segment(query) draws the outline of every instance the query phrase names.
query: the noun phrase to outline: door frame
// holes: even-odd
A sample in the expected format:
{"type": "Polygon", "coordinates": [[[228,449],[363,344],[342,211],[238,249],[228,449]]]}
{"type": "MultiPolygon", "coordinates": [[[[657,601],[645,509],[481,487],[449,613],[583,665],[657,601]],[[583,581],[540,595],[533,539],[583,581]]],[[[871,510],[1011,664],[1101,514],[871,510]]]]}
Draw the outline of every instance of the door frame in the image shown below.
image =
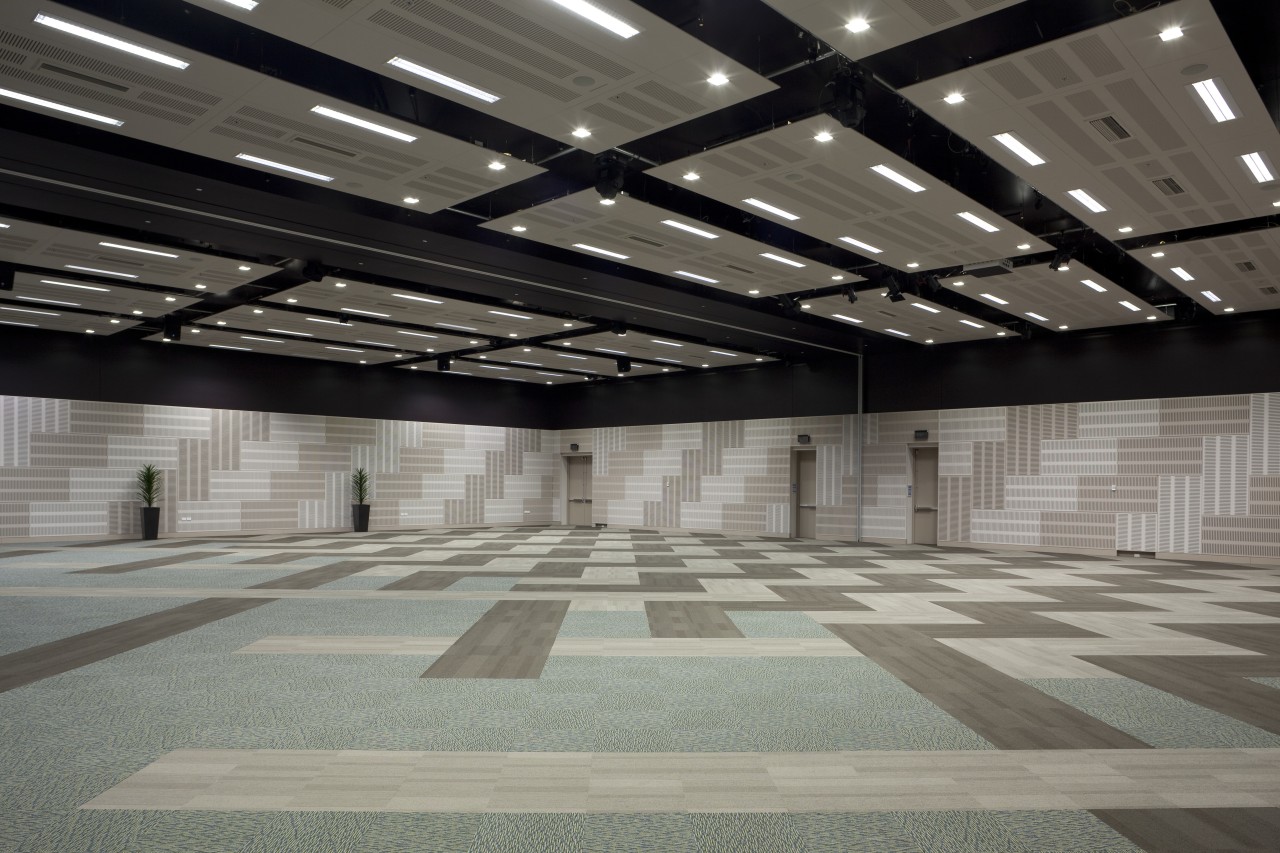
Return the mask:
{"type": "Polygon", "coordinates": [[[590,451],[566,452],[560,454],[561,458],[559,469],[559,492],[560,526],[571,526],[568,519],[569,509],[568,482],[569,478],[569,458],[584,457],[590,458],[594,455],[590,451]]]}
{"type": "MultiPolygon", "coordinates": [[[[916,474],[916,459],[914,451],[918,449],[931,449],[938,450],[939,456],[938,464],[940,469],[940,451],[938,442],[912,442],[907,444],[908,484],[911,494],[907,497],[905,512],[905,544],[914,544],[914,525],[915,503],[918,492],[915,488],[916,474]]],[[[940,482],[939,484],[939,497],[940,495],[940,482]]]]}
{"type": "MultiPolygon", "coordinates": [[[[799,482],[798,478],[799,464],[799,454],[806,452],[814,454],[816,474],[816,446],[811,444],[807,445],[793,444],[791,448],[790,459],[790,474],[789,478],[791,491],[789,505],[788,538],[798,538],[799,482]]],[[[815,504],[816,502],[816,482],[815,485],[815,504]]]]}

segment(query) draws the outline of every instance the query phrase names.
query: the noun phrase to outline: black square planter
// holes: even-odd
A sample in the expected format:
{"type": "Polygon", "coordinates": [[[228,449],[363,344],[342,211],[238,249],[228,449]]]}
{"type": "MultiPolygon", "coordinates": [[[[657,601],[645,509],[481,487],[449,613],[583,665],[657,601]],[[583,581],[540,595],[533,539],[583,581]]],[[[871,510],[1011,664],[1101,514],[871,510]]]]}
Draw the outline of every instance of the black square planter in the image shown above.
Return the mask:
{"type": "Polygon", "coordinates": [[[140,507],[141,516],[142,536],[142,540],[154,540],[158,539],[158,533],[160,518],[160,508],[152,506],[148,507],[140,507]]]}
{"type": "Polygon", "coordinates": [[[368,530],[370,511],[370,505],[366,504],[352,504],[352,515],[354,532],[367,532],[368,530]]]}

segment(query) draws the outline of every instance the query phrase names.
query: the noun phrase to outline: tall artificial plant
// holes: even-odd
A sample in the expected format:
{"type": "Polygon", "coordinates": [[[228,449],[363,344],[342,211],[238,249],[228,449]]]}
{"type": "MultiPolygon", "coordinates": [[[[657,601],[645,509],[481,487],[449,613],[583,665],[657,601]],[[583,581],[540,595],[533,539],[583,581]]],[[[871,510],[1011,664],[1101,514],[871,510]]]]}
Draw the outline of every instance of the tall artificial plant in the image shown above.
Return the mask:
{"type": "Polygon", "coordinates": [[[369,483],[369,475],[365,468],[357,468],[351,475],[352,498],[353,504],[362,505],[367,503],[369,483]]]}
{"type": "Polygon", "coordinates": [[[136,477],[136,491],[138,499],[147,507],[154,506],[159,497],[162,477],[162,472],[155,465],[147,464],[138,470],[136,477]]]}

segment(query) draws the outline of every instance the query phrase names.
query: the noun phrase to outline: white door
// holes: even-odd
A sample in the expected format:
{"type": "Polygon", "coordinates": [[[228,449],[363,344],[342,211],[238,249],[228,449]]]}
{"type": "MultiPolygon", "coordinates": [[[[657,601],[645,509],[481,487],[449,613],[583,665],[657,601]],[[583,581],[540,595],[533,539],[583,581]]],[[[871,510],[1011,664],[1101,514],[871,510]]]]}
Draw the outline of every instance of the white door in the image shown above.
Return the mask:
{"type": "Polygon", "coordinates": [[[912,452],[913,462],[912,542],[917,544],[937,545],[938,498],[938,452],[936,448],[914,448],[912,452]]]}
{"type": "Polygon", "coordinates": [[[567,456],[567,496],[568,504],[567,523],[576,526],[592,526],[592,456],[567,456]]]}

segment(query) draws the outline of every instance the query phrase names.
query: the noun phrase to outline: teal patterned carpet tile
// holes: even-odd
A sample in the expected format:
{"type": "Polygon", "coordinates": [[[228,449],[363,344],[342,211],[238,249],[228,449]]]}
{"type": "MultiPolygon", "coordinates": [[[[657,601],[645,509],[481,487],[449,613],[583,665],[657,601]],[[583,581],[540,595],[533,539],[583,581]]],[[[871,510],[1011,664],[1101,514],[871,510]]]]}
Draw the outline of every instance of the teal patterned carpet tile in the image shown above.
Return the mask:
{"type": "Polygon", "coordinates": [[[0,597],[0,654],[5,654],[175,607],[197,599],[159,598],[85,598],[24,596],[20,597],[0,597]]]}
{"type": "Polygon", "coordinates": [[[829,638],[833,636],[826,628],[804,613],[793,611],[738,611],[728,610],[728,615],[745,636],[767,638],[829,638]]]}
{"type": "Polygon", "coordinates": [[[522,578],[506,577],[466,577],[456,581],[447,588],[455,592],[461,591],[484,592],[494,591],[499,592],[509,591],[515,585],[520,582],[522,578]]]}

